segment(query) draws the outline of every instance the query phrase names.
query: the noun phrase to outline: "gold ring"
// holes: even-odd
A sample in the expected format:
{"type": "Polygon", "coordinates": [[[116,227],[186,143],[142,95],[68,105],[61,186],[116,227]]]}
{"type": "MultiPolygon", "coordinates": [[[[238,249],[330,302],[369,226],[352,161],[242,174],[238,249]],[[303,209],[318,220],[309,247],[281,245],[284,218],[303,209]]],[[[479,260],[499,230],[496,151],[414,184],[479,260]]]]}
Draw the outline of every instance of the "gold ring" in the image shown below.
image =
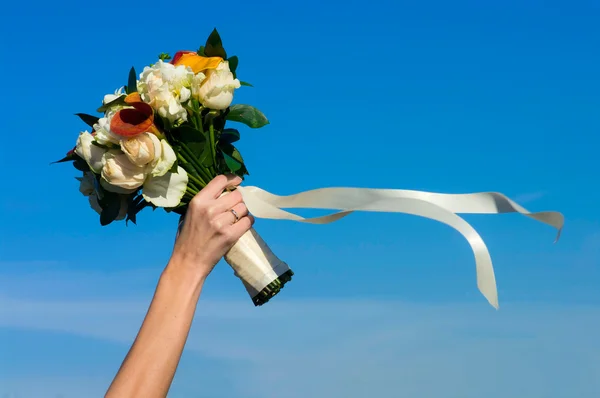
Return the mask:
{"type": "Polygon", "coordinates": [[[235,219],[235,222],[238,222],[240,218],[239,217],[238,213],[233,209],[230,209],[230,212],[234,215],[235,219]]]}

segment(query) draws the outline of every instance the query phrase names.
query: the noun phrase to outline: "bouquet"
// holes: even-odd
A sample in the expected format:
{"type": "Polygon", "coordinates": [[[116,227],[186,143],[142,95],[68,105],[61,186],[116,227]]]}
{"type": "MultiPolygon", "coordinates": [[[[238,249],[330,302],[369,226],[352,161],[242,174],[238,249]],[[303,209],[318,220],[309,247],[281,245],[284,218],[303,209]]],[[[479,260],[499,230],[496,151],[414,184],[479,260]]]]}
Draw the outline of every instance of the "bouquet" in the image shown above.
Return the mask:
{"type": "MultiPolygon", "coordinates": [[[[121,220],[135,222],[137,214],[146,207],[161,208],[183,216],[191,199],[218,174],[233,173],[243,178],[248,172],[242,156],[234,143],[240,139],[239,130],[229,127],[228,122],[242,123],[252,128],[261,128],[269,123],[263,113],[249,105],[231,105],[235,90],[250,84],[239,80],[236,75],[238,56],[228,57],[216,28],[198,51],[178,51],[172,59],[167,53],[160,54],[156,63],[145,67],[139,77],[133,67],[130,71],[127,85],[104,97],[101,107],[97,111],[102,115],[76,114],[93,130],[80,132],[75,148],[58,162],[71,161],[74,167],[81,172],[80,192],[87,197],[91,206],[99,215],[101,226],[121,220]]],[[[286,263],[277,258],[253,228],[235,244],[225,257],[245,286],[255,305],[262,305],[279,292],[286,282],[290,281],[293,273],[286,263]]]]}
{"type": "MultiPolygon", "coordinates": [[[[93,130],[80,132],[75,148],[58,162],[70,161],[80,173],[80,190],[88,199],[91,207],[98,213],[102,226],[121,219],[135,223],[137,214],[146,207],[161,208],[184,217],[189,201],[218,174],[232,173],[244,178],[248,170],[240,153],[233,144],[240,139],[239,131],[229,126],[228,122],[242,123],[251,128],[261,128],[269,123],[264,114],[250,105],[232,104],[235,90],[251,84],[238,80],[236,73],[239,58],[227,55],[216,28],[197,51],[179,51],[172,57],[162,52],[154,64],[145,67],[139,76],[131,68],[127,85],[104,97],[98,116],[76,114],[93,130]]],[[[491,192],[463,194],[449,194],[393,189],[323,188],[286,196],[276,196],[257,187],[238,186],[250,214],[258,218],[282,219],[319,224],[333,222],[356,211],[395,212],[411,214],[439,221],[455,229],[464,236],[474,252],[478,287],[492,306],[498,307],[496,281],[489,252],[481,237],[458,213],[494,214],[516,212],[557,228],[560,234],[564,221],[563,215],[554,211],[531,213],[502,194],[491,192]],[[288,212],[283,208],[334,209],[335,213],[310,219],[288,212]]],[[[255,230],[251,228],[224,257],[241,280],[255,305],[260,306],[276,295],[293,276],[291,269],[275,255],[255,230]]]]}

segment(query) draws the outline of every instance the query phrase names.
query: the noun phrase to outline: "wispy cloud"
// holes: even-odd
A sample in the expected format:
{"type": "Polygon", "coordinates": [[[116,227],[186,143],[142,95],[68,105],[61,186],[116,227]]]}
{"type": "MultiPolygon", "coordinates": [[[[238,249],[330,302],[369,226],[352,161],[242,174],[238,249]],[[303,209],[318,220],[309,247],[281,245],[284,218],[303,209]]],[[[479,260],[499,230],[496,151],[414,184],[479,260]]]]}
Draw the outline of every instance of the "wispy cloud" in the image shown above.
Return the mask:
{"type": "MultiPolygon", "coordinates": [[[[498,313],[483,305],[472,306],[458,303],[451,305],[415,304],[391,301],[346,300],[290,301],[281,300],[256,309],[246,302],[201,301],[187,347],[188,353],[205,360],[228,364],[225,371],[233,382],[230,386],[217,386],[209,379],[204,379],[201,371],[178,378],[173,391],[202,391],[198,384],[211,391],[223,390],[223,396],[256,397],[318,397],[417,396],[498,397],[515,396],[540,397],[594,396],[600,393],[599,365],[600,349],[595,331],[600,327],[600,307],[560,306],[537,304],[508,304],[498,313]]],[[[125,301],[51,302],[13,299],[0,297],[0,326],[55,331],[111,341],[126,347],[132,342],[148,305],[143,301],[125,301]]]]}

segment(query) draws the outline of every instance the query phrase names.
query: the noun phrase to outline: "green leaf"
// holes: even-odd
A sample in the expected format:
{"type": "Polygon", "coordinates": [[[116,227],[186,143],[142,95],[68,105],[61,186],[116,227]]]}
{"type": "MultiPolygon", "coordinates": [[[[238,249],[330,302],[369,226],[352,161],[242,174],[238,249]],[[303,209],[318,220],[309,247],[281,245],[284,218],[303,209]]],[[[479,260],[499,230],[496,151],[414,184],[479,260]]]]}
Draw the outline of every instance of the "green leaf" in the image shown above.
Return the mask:
{"type": "Polygon", "coordinates": [[[78,170],[83,172],[90,171],[89,165],[88,165],[86,161],[77,155],[74,155],[74,159],[73,166],[78,170]]]}
{"type": "Polygon", "coordinates": [[[66,156],[61,159],[57,161],[52,162],[49,164],[53,164],[71,161],[75,160],[75,156],[77,156],[73,151],[75,150],[73,149],[73,150],[68,152],[66,156]]]}
{"type": "Polygon", "coordinates": [[[100,118],[92,115],[81,113],[77,113],[76,116],[80,117],[81,120],[89,126],[93,128],[94,124],[96,124],[99,119],[100,118]]]}
{"type": "Polygon", "coordinates": [[[249,83],[244,81],[240,81],[240,84],[241,86],[254,87],[253,85],[249,83]]]}
{"type": "Polygon", "coordinates": [[[101,200],[99,200],[99,203],[102,208],[102,211],[100,215],[100,222],[102,226],[107,225],[114,221],[119,214],[121,206],[121,200],[120,195],[112,192],[104,191],[104,194],[101,200]]]}
{"type": "Polygon", "coordinates": [[[170,131],[174,138],[178,141],[186,145],[195,155],[199,157],[204,151],[206,144],[206,138],[204,134],[200,131],[188,125],[183,125],[170,131]]]}
{"type": "Polygon", "coordinates": [[[137,76],[134,68],[133,66],[130,70],[128,79],[127,92],[129,94],[136,92],[137,92],[137,76]]]}
{"type": "MultiPolygon", "coordinates": [[[[172,130],[172,134],[176,141],[185,146],[192,152],[202,165],[209,167],[213,165],[213,159],[207,134],[206,136],[200,131],[188,125],[184,125],[172,130]]],[[[183,151],[185,150],[179,147],[178,151],[183,151]]],[[[177,142],[175,145],[177,149],[177,142]]]]}
{"type": "Polygon", "coordinates": [[[236,160],[224,153],[223,154],[224,158],[227,165],[227,166],[232,173],[235,173],[241,169],[242,164],[236,161],[236,160]]]}
{"type": "Polygon", "coordinates": [[[204,52],[205,56],[210,57],[220,57],[226,60],[227,56],[225,49],[223,47],[222,42],[220,36],[215,28],[210,35],[207,40],[205,45],[204,52]]]}
{"type": "Polygon", "coordinates": [[[226,117],[227,120],[243,123],[252,128],[260,128],[270,123],[263,113],[257,109],[249,105],[236,104],[230,107],[230,110],[226,117]]]}
{"type": "Polygon", "coordinates": [[[201,56],[206,56],[205,51],[205,46],[200,46],[198,50],[197,49],[197,54],[201,56]]]}
{"type": "Polygon", "coordinates": [[[221,142],[230,144],[239,140],[240,138],[240,134],[238,130],[234,129],[231,129],[227,128],[229,129],[224,129],[221,134],[221,136],[219,140],[221,142]]]}
{"type": "Polygon", "coordinates": [[[130,221],[136,224],[137,220],[136,217],[139,212],[150,204],[144,200],[143,195],[137,195],[137,197],[135,193],[128,196],[128,208],[126,220],[126,225],[130,221]]]}
{"type": "Polygon", "coordinates": [[[228,60],[230,70],[233,74],[233,77],[236,78],[236,70],[238,66],[239,60],[237,56],[231,56],[228,60]]]}
{"type": "Polygon", "coordinates": [[[244,162],[242,157],[238,150],[234,146],[230,144],[223,143],[221,146],[221,151],[223,155],[225,162],[227,166],[231,172],[236,173],[240,171],[242,167],[244,162]]]}
{"type": "Polygon", "coordinates": [[[163,61],[167,61],[172,59],[172,57],[167,53],[163,53],[159,54],[158,58],[163,61]]]}
{"type": "Polygon", "coordinates": [[[214,162],[211,149],[210,150],[210,146],[208,143],[205,146],[203,151],[199,158],[200,163],[204,166],[209,167],[213,166],[214,162]]]}
{"type": "Polygon", "coordinates": [[[134,224],[137,225],[137,212],[132,212],[130,215],[129,211],[125,220],[127,226],[129,221],[130,221],[134,224]]]}
{"type": "Polygon", "coordinates": [[[97,112],[101,112],[102,113],[104,112],[113,106],[118,105],[126,105],[125,100],[126,95],[122,95],[120,96],[114,100],[104,105],[97,109],[97,112]]]}

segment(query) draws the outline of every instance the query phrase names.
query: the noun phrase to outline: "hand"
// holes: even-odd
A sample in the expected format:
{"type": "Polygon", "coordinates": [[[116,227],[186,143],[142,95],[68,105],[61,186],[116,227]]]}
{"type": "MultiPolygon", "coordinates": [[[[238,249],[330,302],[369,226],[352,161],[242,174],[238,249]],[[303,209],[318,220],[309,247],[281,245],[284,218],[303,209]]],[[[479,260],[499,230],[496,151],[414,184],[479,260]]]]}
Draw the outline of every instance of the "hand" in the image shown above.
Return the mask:
{"type": "Polygon", "coordinates": [[[239,185],[242,181],[240,177],[220,175],[215,178],[190,201],[183,225],[175,244],[172,260],[179,264],[183,264],[193,269],[202,280],[206,278],[220,259],[225,255],[244,233],[250,229],[254,222],[254,218],[248,214],[248,210],[244,203],[240,192],[236,190],[226,194],[222,195],[226,189],[239,185]],[[232,210],[233,209],[239,218],[237,222],[232,210]]]}

